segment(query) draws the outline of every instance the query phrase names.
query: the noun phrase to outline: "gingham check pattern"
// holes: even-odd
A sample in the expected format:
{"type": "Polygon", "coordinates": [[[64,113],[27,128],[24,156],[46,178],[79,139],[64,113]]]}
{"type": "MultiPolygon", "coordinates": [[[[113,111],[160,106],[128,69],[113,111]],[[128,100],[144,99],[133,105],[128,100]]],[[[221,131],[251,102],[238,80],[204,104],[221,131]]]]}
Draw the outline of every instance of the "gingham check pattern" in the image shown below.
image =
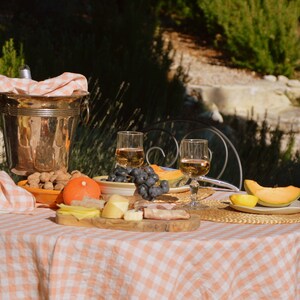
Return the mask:
{"type": "Polygon", "coordinates": [[[35,199],[32,194],[21,187],[17,186],[10,176],[4,171],[0,171],[0,213],[21,213],[30,212],[34,210],[35,206],[35,199]]]}
{"type": "Polygon", "coordinates": [[[0,75],[0,93],[10,93],[21,94],[45,96],[70,96],[75,92],[80,91],[87,92],[88,88],[87,79],[83,75],[69,72],[65,72],[59,76],[42,81],[38,82],[30,79],[10,78],[2,75],[0,75]]]}
{"type": "MultiPolygon", "coordinates": [[[[176,233],[130,232],[58,225],[54,221],[55,212],[44,208],[38,208],[33,215],[22,215],[10,214],[0,215],[0,299],[55,299],[59,300],[80,299],[160,299],[185,299],[248,300],[269,299],[296,300],[300,298],[300,223],[288,225],[258,225],[203,222],[197,231],[176,233]]],[[[219,196],[225,198],[220,192],[219,196]]]]}

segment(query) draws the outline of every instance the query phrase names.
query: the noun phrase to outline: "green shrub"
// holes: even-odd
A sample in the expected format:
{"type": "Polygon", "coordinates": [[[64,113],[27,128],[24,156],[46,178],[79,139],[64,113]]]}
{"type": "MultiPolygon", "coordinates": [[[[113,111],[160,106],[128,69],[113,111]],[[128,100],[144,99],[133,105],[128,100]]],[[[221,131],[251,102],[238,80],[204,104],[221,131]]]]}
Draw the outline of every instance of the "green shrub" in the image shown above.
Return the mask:
{"type": "Polygon", "coordinates": [[[279,125],[274,129],[270,128],[266,120],[260,125],[251,118],[247,120],[240,119],[236,117],[229,117],[227,121],[235,131],[235,135],[237,139],[236,144],[242,162],[244,173],[244,178],[252,179],[257,181],[263,185],[270,186],[278,185],[279,186],[291,185],[300,186],[300,159],[299,152],[294,147],[295,138],[293,132],[286,134],[281,130],[279,129],[279,125]],[[287,146],[283,148],[283,139],[287,139],[287,146]]]}
{"type": "Polygon", "coordinates": [[[157,11],[160,16],[162,21],[163,21],[164,25],[179,26],[185,26],[188,21],[195,22],[199,12],[199,9],[197,4],[197,0],[162,0],[158,2],[157,11]]]}
{"type": "Polygon", "coordinates": [[[5,75],[5,76],[14,78],[15,77],[19,77],[19,69],[23,64],[24,66],[24,57],[23,48],[22,44],[20,45],[19,54],[15,48],[14,44],[14,40],[11,38],[5,42],[2,48],[2,56],[0,59],[0,74],[5,75]]]}
{"type": "Polygon", "coordinates": [[[203,11],[210,31],[217,36],[219,41],[222,40],[222,45],[231,57],[231,59],[236,65],[254,70],[264,74],[284,75],[291,76],[300,62],[300,54],[299,21],[300,11],[299,0],[268,0],[264,1],[258,0],[198,0],[198,4],[203,11]]]}
{"type": "Polygon", "coordinates": [[[98,115],[92,115],[92,120],[87,125],[79,124],[76,134],[70,161],[70,170],[78,169],[84,171],[84,173],[90,176],[95,176],[103,174],[108,174],[114,166],[114,157],[115,153],[117,132],[120,130],[135,130],[143,117],[140,113],[140,109],[137,109],[130,115],[125,118],[122,115],[122,96],[126,91],[126,85],[122,84],[117,92],[115,97],[116,101],[111,101],[111,99],[103,99],[98,81],[91,83],[91,93],[89,101],[91,108],[97,106],[101,111],[105,112],[100,119],[98,115]],[[99,101],[101,105],[99,108],[99,101]]]}
{"type": "MultiPolygon", "coordinates": [[[[23,64],[24,66],[24,56],[22,44],[21,43],[19,50],[19,54],[15,48],[14,43],[14,41],[11,37],[9,40],[5,41],[3,46],[2,49],[2,55],[0,58],[0,74],[12,78],[19,77],[19,69],[23,64]]],[[[5,150],[3,146],[1,144],[0,149],[0,169],[9,172],[6,162],[5,150]]],[[[2,117],[0,120],[0,129],[3,133],[2,126],[2,117]]],[[[2,136],[1,139],[3,139],[2,136]]]]}

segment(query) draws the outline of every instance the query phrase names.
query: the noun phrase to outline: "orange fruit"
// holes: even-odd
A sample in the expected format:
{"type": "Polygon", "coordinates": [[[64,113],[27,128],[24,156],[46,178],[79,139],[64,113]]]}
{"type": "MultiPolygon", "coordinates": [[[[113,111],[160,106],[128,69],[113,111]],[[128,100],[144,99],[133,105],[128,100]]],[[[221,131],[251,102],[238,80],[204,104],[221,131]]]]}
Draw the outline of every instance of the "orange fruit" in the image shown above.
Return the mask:
{"type": "Polygon", "coordinates": [[[92,198],[99,199],[101,192],[100,188],[97,182],[92,179],[88,177],[81,176],[81,177],[70,179],[68,183],[66,185],[63,190],[63,200],[66,205],[70,205],[73,200],[83,200],[84,197],[88,197],[92,198]]]}

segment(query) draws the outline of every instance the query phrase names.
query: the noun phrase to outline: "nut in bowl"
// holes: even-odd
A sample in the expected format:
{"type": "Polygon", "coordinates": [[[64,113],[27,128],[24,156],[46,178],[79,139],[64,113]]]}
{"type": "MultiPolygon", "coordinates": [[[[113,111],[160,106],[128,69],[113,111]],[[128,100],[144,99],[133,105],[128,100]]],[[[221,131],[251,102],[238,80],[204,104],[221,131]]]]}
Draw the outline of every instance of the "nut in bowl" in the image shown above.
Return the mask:
{"type": "Polygon", "coordinates": [[[17,184],[30,192],[35,196],[37,202],[44,204],[52,208],[56,208],[56,204],[63,203],[63,196],[62,191],[68,182],[72,179],[84,176],[87,176],[76,169],[70,173],[63,169],[60,170],[53,171],[47,172],[36,172],[29,175],[26,180],[21,181],[17,184]]]}
{"type": "Polygon", "coordinates": [[[62,203],[63,202],[62,191],[56,190],[48,190],[41,188],[35,188],[27,186],[26,187],[27,181],[28,180],[23,180],[18,182],[18,186],[22,187],[33,194],[36,200],[36,202],[44,204],[50,207],[51,208],[56,208],[56,204],[62,203]]]}

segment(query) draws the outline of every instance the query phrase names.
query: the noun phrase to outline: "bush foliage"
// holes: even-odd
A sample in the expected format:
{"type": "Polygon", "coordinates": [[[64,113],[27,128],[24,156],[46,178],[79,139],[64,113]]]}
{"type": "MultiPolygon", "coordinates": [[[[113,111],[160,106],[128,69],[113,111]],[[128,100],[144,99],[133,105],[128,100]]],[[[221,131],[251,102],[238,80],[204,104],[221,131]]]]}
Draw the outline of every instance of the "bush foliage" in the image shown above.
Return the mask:
{"type": "Polygon", "coordinates": [[[300,49],[299,24],[300,8],[298,0],[249,0],[245,1],[237,0],[202,0],[197,2],[204,13],[211,31],[215,34],[220,34],[223,41],[223,45],[230,55],[233,62],[237,65],[251,69],[265,74],[284,75],[291,76],[300,62],[300,49]]]}
{"type": "Polygon", "coordinates": [[[5,41],[5,42],[2,48],[2,57],[0,57],[0,74],[4,75],[8,77],[19,77],[19,69],[23,64],[24,66],[24,56],[22,43],[20,47],[19,54],[15,48],[14,43],[14,41],[11,37],[9,40],[5,41]]]}
{"type": "Polygon", "coordinates": [[[227,117],[227,121],[235,132],[235,141],[242,163],[244,171],[244,177],[255,180],[263,185],[270,186],[282,186],[291,185],[300,186],[300,154],[299,150],[294,148],[295,139],[294,132],[284,133],[278,126],[274,129],[269,126],[265,118],[260,126],[252,117],[248,120],[244,120],[234,116],[232,117],[227,117]],[[286,142],[286,146],[282,145],[286,142]]]}
{"type": "Polygon", "coordinates": [[[186,30],[187,26],[189,31],[194,33],[208,41],[213,41],[216,46],[221,48],[227,52],[227,55],[231,62],[237,66],[247,68],[263,74],[268,74],[293,76],[300,65],[300,29],[299,25],[300,15],[300,5],[299,0],[185,0],[164,0],[160,2],[160,9],[165,25],[179,25],[186,30]],[[198,30],[194,29],[198,26],[198,30]]]}

